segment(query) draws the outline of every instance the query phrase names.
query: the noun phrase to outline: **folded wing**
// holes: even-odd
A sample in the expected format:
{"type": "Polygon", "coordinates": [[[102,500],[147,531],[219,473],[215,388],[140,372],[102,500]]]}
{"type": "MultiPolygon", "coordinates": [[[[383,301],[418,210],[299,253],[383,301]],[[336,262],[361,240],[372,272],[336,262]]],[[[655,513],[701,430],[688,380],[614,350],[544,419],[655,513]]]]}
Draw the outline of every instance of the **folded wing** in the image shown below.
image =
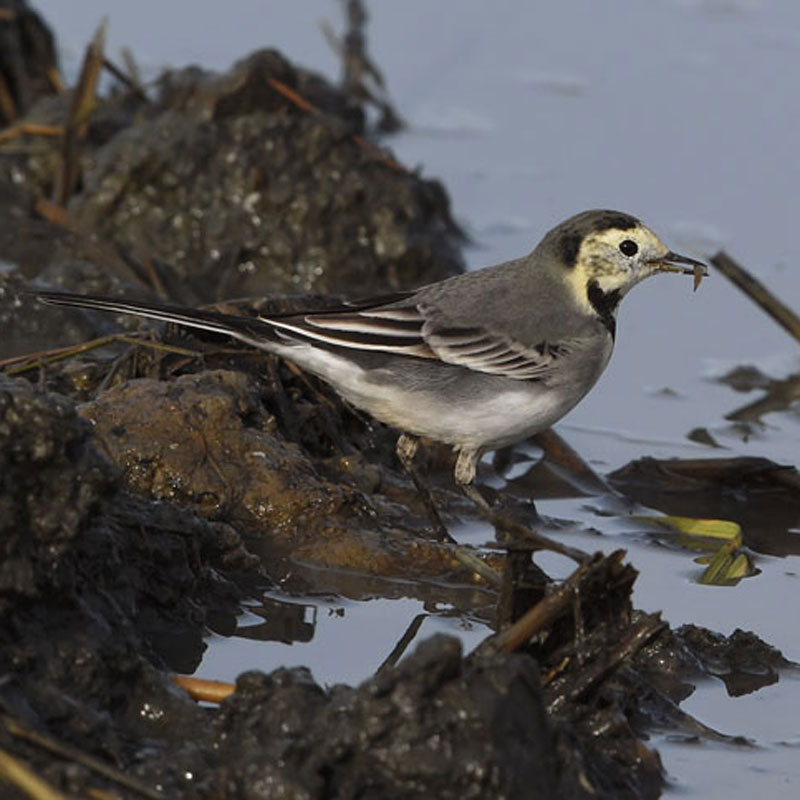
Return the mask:
{"type": "Polygon", "coordinates": [[[544,379],[554,362],[567,349],[542,342],[532,347],[524,345],[505,335],[490,332],[478,327],[460,327],[443,324],[416,303],[408,302],[343,311],[322,312],[286,317],[272,317],[263,319],[289,338],[314,341],[328,346],[393,353],[428,359],[435,359],[476,371],[521,380],[544,379]]]}

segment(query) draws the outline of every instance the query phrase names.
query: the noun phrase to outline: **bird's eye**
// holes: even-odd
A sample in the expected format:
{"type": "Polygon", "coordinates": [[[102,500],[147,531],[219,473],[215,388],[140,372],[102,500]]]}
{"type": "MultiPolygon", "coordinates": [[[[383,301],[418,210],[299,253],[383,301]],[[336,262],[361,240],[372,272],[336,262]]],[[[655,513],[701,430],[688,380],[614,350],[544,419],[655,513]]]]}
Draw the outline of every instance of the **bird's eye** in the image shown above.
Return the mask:
{"type": "Polygon", "coordinates": [[[634,256],[638,251],[638,246],[636,242],[629,239],[627,239],[622,241],[619,245],[619,249],[623,255],[630,257],[634,256]]]}

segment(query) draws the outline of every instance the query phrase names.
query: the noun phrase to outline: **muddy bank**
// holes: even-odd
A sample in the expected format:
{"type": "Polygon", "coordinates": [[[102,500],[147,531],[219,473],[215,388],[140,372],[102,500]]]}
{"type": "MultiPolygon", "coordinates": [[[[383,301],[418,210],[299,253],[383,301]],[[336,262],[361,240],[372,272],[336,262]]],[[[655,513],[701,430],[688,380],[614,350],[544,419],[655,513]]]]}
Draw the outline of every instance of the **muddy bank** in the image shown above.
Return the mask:
{"type": "Polygon", "coordinates": [[[193,68],[167,73],[147,93],[130,87],[118,88],[93,111],[69,153],[56,136],[33,135],[44,125],[69,127],[70,104],[78,90],[46,96],[30,108],[1,145],[4,232],[0,237],[0,255],[25,273],[74,290],[153,292],[183,302],[200,303],[244,295],[357,291],[364,295],[406,288],[454,274],[463,268],[458,248],[462,236],[450,216],[447,197],[440,184],[414,175],[367,141],[360,107],[315,75],[292,65],[275,50],[265,50],[244,59],[223,76],[193,68]],[[46,202],[58,190],[65,171],[75,175],[70,193],[54,206],[46,202]],[[31,236],[12,236],[11,221],[30,229],[31,236]]]}
{"type": "MultiPolygon", "coordinates": [[[[81,795],[96,787],[112,788],[123,797],[139,797],[144,786],[170,797],[425,797],[657,797],[661,782],[659,760],[638,738],[654,726],[725,740],[684,716],[676,705],[704,675],[724,674],[735,691],[752,691],[788,666],[779,654],[749,636],[737,634],[729,640],[692,628],[674,634],[656,617],[635,613],[629,599],[636,572],[617,555],[594,559],[539,632],[520,652],[508,652],[508,639],[491,639],[466,659],[457,640],[443,636],[428,640],[397,666],[388,665],[360,687],[319,687],[304,668],[241,675],[235,693],[218,708],[200,707],[172,683],[168,670],[193,671],[207,631],[229,632],[242,599],[270,587],[263,562],[256,562],[235,526],[206,520],[180,504],[147,501],[124,487],[122,473],[107,460],[90,428],[67,397],[41,392],[25,380],[0,379],[0,447],[3,487],[0,650],[3,746],[59,789],[81,795]],[[52,741],[71,744],[77,751],[53,754],[52,741]],[[98,757],[112,772],[100,775],[89,756],[98,757]]],[[[552,603],[552,591],[535,608],[552,603]]]]}
{"type": "MultiPolygon", "coordinates": [[[[656,797],[663,782],[658,758],[641,740],[654,727],[725,739],[686,718],[676,705],[705,674],[775,677],[786,666],[780,655],[741,634],[727,639],[692,630],[673,633],[655,616],[636,613],[630,601],[635,572],[619,554],[587,561],[566,584],[549,583],[531,568],[513,603],[523,636],[490,639],[468,655],[453,637],[428,639],[403,661],[403,646],[379,673],[359,687],[320,687],[303,668],[242,674],[234,694],[219,707],[198,706],[169,676],[197,668],[208,633],[229,634],[247,600],[285,591],[301,571],[317,570],[316,591],[371,597],[388,588],[463,610],[485,624],[497,624],[497,591],[431,536],[423,507],[394,457],[395,432],[351,411],[323,384],[274,358],[233,349],[227,340],[154,329],[118,319],[44,308],[26,292],[43,285],[199,303],[223,302],[227,310],[250,314],[261,305],[324,302],[308,293],[364,294],[413,286],[460,270],[459,238],[442,188],[409,172],[371,142],[358,102],[273,51],[263,51],[216,76],[195,68],[168,73],[153,87],[117,83],[85,119],[73,116],[75,94],[47,90],[19,111],[16,134],[0,140],[0,255],[13,267],[0,275],[1,357],[42,350],[37,357],[4,361],[0,385],[0,655],[0,748],[65,794],[113,791],[123,797],[656,797]],[[265,293],[269,300],[227,302],[228,297],[265,293]],[[58,137],[35,133],[40,125],[63,126],[58,137]]],[[[445,448],[429,448],[423,466],[447,521],[473,513],[451,488],[452,456],[445,448]]],[[[480,556],[500,574],[506,561],[500,547],[480,556]]],[[[521,517],[530,512],[523,500],[504,500],[521,517]]]]}

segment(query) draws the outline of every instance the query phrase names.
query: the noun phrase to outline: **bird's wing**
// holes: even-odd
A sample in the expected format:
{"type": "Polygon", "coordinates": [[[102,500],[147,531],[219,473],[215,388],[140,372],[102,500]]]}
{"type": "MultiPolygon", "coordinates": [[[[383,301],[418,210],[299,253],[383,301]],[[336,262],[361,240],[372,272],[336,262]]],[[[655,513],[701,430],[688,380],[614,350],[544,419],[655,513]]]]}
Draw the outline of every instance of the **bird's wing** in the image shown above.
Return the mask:
{"type": "Polygon", "coordinates": [[[262,318],[288,337],[343,348],[401,354],[415,357],[438,360],[480,372],[521,380],[544,379],[557,358],[567,352],[567,345],[551,345],[544,341],[533,346],[527,346],[503,334],[489,332],[481,327],[449,325],[437,319],[435,313],[415,301],[413,296],[387,305],[369,305],[352,310],[325,311],[281,317],[262,318]]]}
{"type": "Polygon", "coordinates": [[[440,360],[476,371],[519,380],[540,380],[545,379],[559,357],[566,354],[570,348],[566,344],[554,345],[543,341],[534,346],[527,346],[504,334],[492,333],[478,327],[444,327],[428,322],[423,327],[423,335],[426,342],[440,360]]]}
{"type": "Polygon", "coordinates": [[[388,305],[377,299],[327,310],[251,317],[113,298],[42,291],[36,294],[43,301],[52,304],[83,307],[106,311],[127,313],[228,335],[255,346],[270,349],[268,343],[276,337],[293,343],[304,342],[325,346],[402,355],[440,361],[480,372],[521,380],[544,380],[559,357],[569,352],[570,344],[543,341],[532,346],[525,345],[505,334],[490,332],[478,326],[457,326],[444,321],[437,309],[421,300],[417,294],[394,295],[388,305]]]}
{"type": "Polygon", "coordinates": [[[420,309],[413,302],[399,304],[347,307],[330,310],[260,317],[263,321],[271,325],[280,333],[289,338],[349,349],[394,353],[432,359],[438,358],[427,344],[422,334],[425,319],[420,309]]]}

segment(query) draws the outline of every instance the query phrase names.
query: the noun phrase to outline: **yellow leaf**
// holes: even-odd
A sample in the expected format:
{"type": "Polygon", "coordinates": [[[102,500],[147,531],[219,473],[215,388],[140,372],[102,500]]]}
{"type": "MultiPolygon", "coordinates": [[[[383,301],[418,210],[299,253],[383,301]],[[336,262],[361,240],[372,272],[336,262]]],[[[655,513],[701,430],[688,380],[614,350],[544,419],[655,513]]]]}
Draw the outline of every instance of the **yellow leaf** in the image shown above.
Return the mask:
{"type": "Polygon", "coordinates": [[[716,519],[703,519],[675,516],[664,516],[653,518],[660,524],[668,526],[682,533],[692,536],[717,539],[729,541],[734,540],[740,546],[742,533],[740,524],[733,521],[716,519]]]}

